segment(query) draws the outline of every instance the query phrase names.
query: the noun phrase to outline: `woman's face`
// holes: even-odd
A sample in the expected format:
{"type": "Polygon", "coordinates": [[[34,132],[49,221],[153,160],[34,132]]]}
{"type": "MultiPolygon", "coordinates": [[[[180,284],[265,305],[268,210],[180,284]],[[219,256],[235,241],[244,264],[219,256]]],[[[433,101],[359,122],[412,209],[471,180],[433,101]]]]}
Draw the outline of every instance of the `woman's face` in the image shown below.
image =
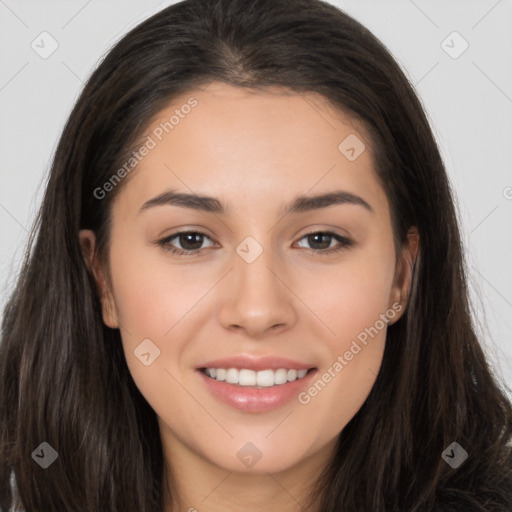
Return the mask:
{"type": "MultiPolygon", "coordinates": [[[[295,466],[334,446],[336,437],[364,403],[377,377],[383,354],[387,327],[401,315],[400,297],[407,283],[396,265],[388,200],[376,178],[368,140],[317,95],[285,93],[277,89],[256,93],[215,82],[177,98],[156,117],[142,138],[141,150],[119,175],[130,175],[113,204],[109,265],[113,292],[103,297],[104,323],[120,328],[126,360],[135,383],[158,416],[163,441],[168,453],[189,455],[231,472],[275,472],[295,466]],[[200,368],[217,368],[215,376],[229,382],[211,379],[200,368]]],[[[111,180],[97,195],[109,194],[119,180],[111,180]]],[[[105,284],[101,269],[96,273],[100,287],[105,284]]],[[[82,242],[91,237],[89,232],[82,232],[82,242]]]]}

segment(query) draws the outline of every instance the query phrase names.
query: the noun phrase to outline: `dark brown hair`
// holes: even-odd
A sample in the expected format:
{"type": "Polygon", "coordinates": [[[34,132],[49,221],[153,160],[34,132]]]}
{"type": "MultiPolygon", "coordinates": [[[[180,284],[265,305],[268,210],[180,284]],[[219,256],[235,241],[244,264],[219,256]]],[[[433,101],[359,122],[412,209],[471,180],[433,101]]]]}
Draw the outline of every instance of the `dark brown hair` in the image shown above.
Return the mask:
{"type": "Polygon", "coordinates": [[[11,478],[19,496],[19,505],[27,512],[57,511],[118,512],[156,512],[162,510],[163,455],[156,415],[135,386],[125,362],[119,331],[104,325],[94,282],[86,267],[79,244],[78,230],[87,228],[96,231],[99,257],[107,255],[112,201],[124,183],[100,200],[93,194],[125,160],[150,119],[177,95],[212,80],[255,89],[278,85],[298,93],[319,92],[338,109],[360,121],[371,135],[376,171],[390,202],[396,246],[400,248],[411,225],[418,228],[421,250],[414,266],[412,290],[405,315],[389,328],[382,366],[369,397],[340,435],[335,455],[318,480],[316,494],[323,512],[512,511],[512,409],[509,400],[492,375],[476,335],[470,309],[459,230],[448,179],[437,146],[421,104],[406,77],[385,47],[363,26],[334,6],[318,0],[186,0],[162,10],[129,32],[112,49],[90,77],[67,122],[54,157],[44,199],[31,235],[23,268],[4,314],[0,350],[0,502],[5,511],[12,503],[11,478]],[[31,452],[45,440],[60,454],[56,462],[44,470],[31,459],[31,452]],[[458,469],[452,469],[440,455],[454,440],[467,450],[469,457],[458,469]]]}

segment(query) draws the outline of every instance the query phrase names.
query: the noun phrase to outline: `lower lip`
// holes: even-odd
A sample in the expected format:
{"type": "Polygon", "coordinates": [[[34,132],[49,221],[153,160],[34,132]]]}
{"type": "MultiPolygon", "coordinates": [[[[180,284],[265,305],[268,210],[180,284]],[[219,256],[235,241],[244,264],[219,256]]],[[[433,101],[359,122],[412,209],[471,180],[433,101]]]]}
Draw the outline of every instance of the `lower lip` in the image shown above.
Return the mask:
{"type": "Polygon", "coordinates": [[[200,370],[196,370],[212,394],[224,403],[236,409],[247,412],[264,412],[279,408],[298,395],[310,382],[313,377],[317,372],[316,368],[311,370],[301,379],[284,384],[271,387],[265,387],[259,388],[251,386],[246,387],[230,384],[224,381],[218,381],[209,377],[200,370]]]}

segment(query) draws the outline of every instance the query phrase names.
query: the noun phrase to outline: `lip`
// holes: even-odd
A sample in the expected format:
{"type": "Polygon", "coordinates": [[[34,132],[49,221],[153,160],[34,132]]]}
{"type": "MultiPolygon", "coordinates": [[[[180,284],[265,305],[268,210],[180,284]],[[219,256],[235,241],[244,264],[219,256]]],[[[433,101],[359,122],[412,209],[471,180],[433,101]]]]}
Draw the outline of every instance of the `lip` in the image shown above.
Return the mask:
{"type": "MultiPolygon", "coordinates": [[[[211,394],[222,402],[240,411],[256,413],[270,411],[281,407],[292,400],[295,397],[306,387],[310,385],[311,381],[316,374],[318,370],[314,367],[301,379],[272,387],[260,388],[253,386],[244,387],[228,383],[224,381],[218,381],[206,375],[201,369],[197,369],[196,372],[202,380],[211,394]]],[[[224,366],[217,366],[223,369],[224,366]]],[[[271,367],[266,366],[267,369],[271,367]]],[[[286,367],[286,365],[280,367],[286,367]]]]}
{"type": "Polygon", "coordinates": [[[269,369],[276,370],[281,368],[298,370],[316,368],[315,364],[296,361],[290,359],[274,356],[251,357],[243,355],[238,355],[207,362],[197,367],[197,369],[212,368],[224,368],[249,369],[255,371],[259,371],[269,369]]]}

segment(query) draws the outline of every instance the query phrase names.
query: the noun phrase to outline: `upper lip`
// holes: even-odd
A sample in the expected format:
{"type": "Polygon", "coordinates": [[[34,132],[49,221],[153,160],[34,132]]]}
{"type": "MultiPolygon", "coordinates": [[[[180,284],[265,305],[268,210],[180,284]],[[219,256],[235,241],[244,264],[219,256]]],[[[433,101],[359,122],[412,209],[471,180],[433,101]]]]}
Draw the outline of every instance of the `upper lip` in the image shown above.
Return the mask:
{"type": "Polygon", "coordinates": [[[243,355],[237,355],[207,362],[197,367],[197,369],[212,368],[226,368],[249,369],[255,371],[270,369],[276,370],[281,368],[290,369],[308,369],[315,368],[315,365],[297,361],[286,358],[275,356],[251,357],[243,355]]]}

